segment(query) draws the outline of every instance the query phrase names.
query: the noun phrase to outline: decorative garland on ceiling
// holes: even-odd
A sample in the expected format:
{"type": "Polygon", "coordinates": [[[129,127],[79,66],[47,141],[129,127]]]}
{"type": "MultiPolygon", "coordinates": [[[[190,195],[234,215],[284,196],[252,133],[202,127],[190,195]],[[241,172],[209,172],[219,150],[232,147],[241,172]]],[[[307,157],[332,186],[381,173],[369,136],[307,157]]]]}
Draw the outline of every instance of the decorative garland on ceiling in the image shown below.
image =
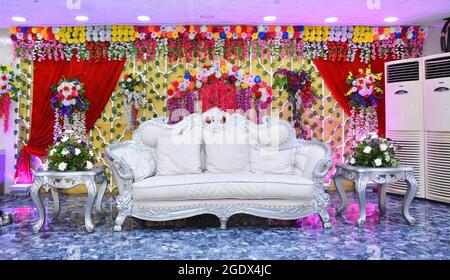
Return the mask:
{"type": "Polygon", "coordinates": [[[44,27],[12,27],[10,31],[14,46],[16,56],[26,60],[39,61],[48,59],[55,60],[70,60],[74,57],[78,60],[117,60],[126,57],[141,60],[154,60],[161,57],[167,57],[171,62],[183,56],[188,61],[195,59],[211,59],[219,57],[229,60],[233,58],[242,59],[249,55],[258,56],[289,56],[313,59],[318,58],[334,61],[354,61],[359,50],[359,60],[367,63],[378,58],[388,58],[399,59],[421,56],[424,40],[427,36],[428,28],[423,26],[382,27],[352,26],[331,27],[322,26],[225,26],[171,25],[149,26],[113,25],[108,26],[44,27]]]}

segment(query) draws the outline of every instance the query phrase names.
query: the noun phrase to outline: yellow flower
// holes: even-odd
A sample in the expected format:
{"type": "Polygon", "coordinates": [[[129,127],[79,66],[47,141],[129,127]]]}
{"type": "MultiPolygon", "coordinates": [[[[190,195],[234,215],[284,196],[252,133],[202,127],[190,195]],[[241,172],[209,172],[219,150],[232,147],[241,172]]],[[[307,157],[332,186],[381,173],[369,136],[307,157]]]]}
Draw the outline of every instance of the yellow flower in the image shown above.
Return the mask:
{"type": "Polygon", "coordinates": [[[71,37],[69,32],[68,32],[64,34],[64,36],[67,40],[68,39],[71,37]]]}
{"type": "Polygon", "coordinates": [[[191,76],[196,76],[197,72],[195,69],[191,69],[189,72],[191,76]]]}
{"type": "Polygon", "coordinates": [[[252,40],[257,40],[258,38],[258,32],[257,34],[256,32],[252,34],[252,40]]]}
{"type": "Polygon", "coordinates": [[[63,44],[67,42],[67,41],[65,37],[62,37],[60,40],[62,44],[63,42],[63,44]]]}
{"type": "Polygon", "coordinates": [[[140,85],[136,85],[134,88],[134,91],[139,92],[142,90],[141,86],[140,85]]]}
{"type": "Polygon", "coordinates": [[[237,33],[241,33],[242,29],[241,26],[237,26],[236,25],[235,30],[237,33]]]}
{"type": "Polygon", "coordinates": [[[226,73],[227,72],[227,68],[226,65],[224,65],[220,67],[221,73],[226,73]]]}
{"type": "Polygon", "coordinates": [[[190,25],[189,28],[189,32],[194,32],[195,30],[195,26],[194,25],[190,25]]]}
{"type": "Polygon", "coordinates": [[[214,32],[212,35],[213,39],[218,39],[219,37],[219,33],[218,32],[214,32]]]}
{"type": "Polygon", "coordinates": [[[56,34],[54,34],[55,39],[59,41],[61,38],[60,37],[60,33],[56,34]]]}
{"type": "Polygon", "coordinates": [[[183,30],[183,26],[182,25],[178,25],[177,27],[177,31],[180,32],[183,30]]]}
{"type": "Polygon", "coordinates": [[[72,38],[68,38],[67,41],[68,44],[72,44],[73,43],[73,39],[72,38]]]}
{"type": "MultiPolygon", "coordinates": [[[[79,44],[80,42],[78,38],[74,38],[73,41],[74,44],[79,44]]],[[[72,40],[72,39],[71,38],[71,40],[72,40]]]]}
{"type": "Polygon", "coordinates": [[[85,37],[81,37],[79,40],[81,44],[82,42],[82,44],[86,42],[86,38],[85,37]]]}
{"type": "Polygon", "coordinates": [[[226,35],[227,40],[228,39],[231,39],[232,37],[232,33],[230,32],[229,31],[226,35]]]}
{"type": "Polygon", "coordinates": [[[287,29],[288,34],[289,33],[293,33],[294,31],[294,30],[293,26],[288,26],[287,29]]]}
{"type": "Polygon", "coordinates": [[[242,89],[247,89],[248,88],[248,84],[245,82],[244,81],[241,85],[242,89]]]}
{"type": "Polygon", "coordinates": [[[177,32],[173,32],[172,35],[173,40],[174,39],[178,39],[179,37],[179,33],[177,32]]]}
{"type": "Polygon", "coordinates": [[[180,76],[181,77],[177,77],[179,78],[177,79],[179,83],[182,83],[184,80],[184,78],[180,76]]]}

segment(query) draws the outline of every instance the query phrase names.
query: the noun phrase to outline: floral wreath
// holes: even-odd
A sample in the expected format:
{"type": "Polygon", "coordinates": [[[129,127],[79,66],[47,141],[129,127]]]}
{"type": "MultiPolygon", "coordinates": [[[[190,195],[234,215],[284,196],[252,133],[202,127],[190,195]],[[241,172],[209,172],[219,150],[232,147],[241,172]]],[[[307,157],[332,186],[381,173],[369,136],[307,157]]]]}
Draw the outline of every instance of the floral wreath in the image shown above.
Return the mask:
{"type": "Polygon", "coordinates": [[[274,73],[275,79],[274,85],[287,90],[288,94],[288,99],[292,105],[292,116],[293,114],[292,122],[295,128],[300,127],[301,129],[300,137],[306,139],[306,132],[303,128],[301,118],[304,110],[312,105],[316,97],[314,90],[312,87],[311,75],[304,70],[296,71],[285,69],[280,69],[274,73]]]}
{"type": "Polygon", "coordinates": [[[4,131],[7,132],[9,124],[10,104],[12,100],[17,101],[18,99],[19,85],[18,87],[17,77],[11,69],[10,67],[6,66],[0,65],[0,118],[4,118],[4,131]]]}
{"type": "Polygon", "coordinates": [[[138,108],[144,108],[147,103],[144,78],[139,74],[134,73],[130,74],[127,73],[119,83],[120,88],[121,87],[124,98],[124,108],[127,113],[128,117],[127,121],[130,125],[135,123],[137,112],[138,108]]]}
{"type": "Polygon", "coordinates": [[[377,99],[381,98],[383,91],[380,87],[381,83],[382,73],[373,74],[369,65],[369,67],[365,69],[359,69],[357,74],[355,76],[351,71],[347,77],[346,82],[350,87],[349,91],[345,94],[350,97],[350,106],[363,108],[371,106],[375,106],[377,103],[377,99]]]}
{"type": "Polygon", "coordinates": [[[86,112],[90,103],[84,96],[84,84],[77,79],[66,79],[64,78],[59,81],[57,85],[52,85],[52,89],[54,93],[53,97],[51,99],[51,108],[57,111],[59,115],[70,117],[73,112],[86,112]]]}

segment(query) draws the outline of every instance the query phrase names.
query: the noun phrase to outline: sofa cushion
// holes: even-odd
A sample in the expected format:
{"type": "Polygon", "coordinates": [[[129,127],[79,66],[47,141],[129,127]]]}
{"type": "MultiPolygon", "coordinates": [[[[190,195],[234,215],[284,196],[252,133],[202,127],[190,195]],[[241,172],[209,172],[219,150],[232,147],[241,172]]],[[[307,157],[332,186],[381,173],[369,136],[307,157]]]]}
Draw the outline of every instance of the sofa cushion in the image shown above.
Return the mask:
{"type": "Polygon", "coordinates": [[[315,166],[320,160],[324,158],[326,152],[323,148],[317,145],[305,145],[307,146],[298,147],[296,148],[295,159],[295,169],[294,173],[312,179],[315,166]]]}
{"type": "Polygon", "coordinates": [[[205,167],[207,172],[214,173],[248,173],[250,169],[250,146],[248,143],[248,137],[246,131],[237,127],[231,127],[226,129],[217,131],[203,130],[203,138],[205,145],[205,167]]]}
{"type": "Polygon", "coordinates": [[[193,174],[202,172],[201,165],[200,148],[200,144],[191,143],[191,140],[184,141],[182,136],[174,136],[170,137],[161,137],[157,139],[157,147],[156,151],[157,157],[157,175],[172,175],[193,174]]]}
{"type": "Polygon", "coordinates": [[[289,131],[287,127],[283,125],[279,124],[274,124],[269,127],[258,125],[251,125],[249,128],[249,134],[251,138],[251,144],[259,144],[267,147],[276,148],[285,144],[289,139],[289,131]]]}
{"type": "Polygon", "coordinates": [[[289,149],[283,150],[263,148],[264,147],[253,146],[250,151],[250,170],[255,173],[261,173],[284,174],[292,174],[294,170],[295,156],[295,149],[289,149]]]}
{"type": "Polygon", "coordinates": [[[136,201],[152,201],[165,200],[169,201],[184,200],[223,199],[285,199],[289,200],[302,199],[312,199],[314,194],[314,186],[313,181],[297,175],[259,174],[252,173],[236,175],[237,174],[213,174],[204,173],[200,174],[169,176],[155,176],[133,184],[133,199],[136,201]]]}
{"type": "Polygon", "coordinates": [[[144,152],[139,149],[129,146],[124,146],[122,147],[118,147],[114,150],[113,154],[119,157],[127,163],[131,170],[135,181],[139,181],[144,179],[155,174],[156,170],[156,163],[153,157],[153,154],[149,151],[144,152]]]}

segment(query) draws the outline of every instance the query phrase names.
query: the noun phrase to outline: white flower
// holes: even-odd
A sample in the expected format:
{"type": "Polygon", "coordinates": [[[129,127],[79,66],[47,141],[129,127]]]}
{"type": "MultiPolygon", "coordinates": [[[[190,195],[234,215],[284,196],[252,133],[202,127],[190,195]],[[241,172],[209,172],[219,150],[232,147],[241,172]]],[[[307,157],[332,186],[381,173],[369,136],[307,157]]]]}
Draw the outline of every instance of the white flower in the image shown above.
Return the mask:
{"type": "Polygon", "coordinates": [[[94,155],[93,151],[91,149],[89,152],[89,155],[93,157],[94,155]]]}
{"type": "Polygon", "coordinates": [[[69,154],[71,153],[68,151],[69,150],[63,149],[61,153],[64,157],[65,156],[69,154]]]}
{"type": "Polygon", "coordinates": [[[66,106],[70,106],[71,105],[71,101],[67,99],[63,99],[62,102],[63,105],[66,106]]]}
{"type": "Polygon", "coordinates": [[[380,151],[384,151],[383,152],[387,150],[388,146],[385,144],[384,143],[380,144],[379,148],[380,146],[380,151]]]}
{"type": "Polygon", "coordinates": [[[91,169],[93,168],[93,165],[91,161],[86,161],[86,169],[90,170],[91,169]]]}
{"type": "Polygon", "coordinates": [[[44,163],[40,166],[42,166],[42,170],[44,171],[48,171],[48,166],[49,168],[48,163],[44,163]]]}
{"type": "Polygon", "coordinates": [[[74,155],[75,154],[77,156],[81,154],[81,150],[79,148],[75,148],[74,152],[75,151],[74,155]]]}
{"type": "Polygon", "coordinates": [[[375,139],[379,137],[378,136],[377,133],[373,132],[369,133],[371,139],[375,139]]]}
{"type": "Polygon", "coordinates": [[[349,161],[351,165],[352,163],[352,165],[355,164],[356,161],[355,158],[351,157],[349,161]]]}
{"type": "Polygon", "coordinates": [[[55,154],[56,150],[57,149],[52,149],[51,151],[50,149],[49,156],[53,156],[55,154]]]}
{"type": "Polygon", "coordinates": [[[364,153],[369,154],[370,154],[370,153],[372,149],[370,146],[366,146],[363,151],[364,153]]]}
{"type": "Polygon", "coordinates": [[[61,143],[62,141],[63,143],[68,141],[70,139],[66,136],[65,136],[61,139],[61,143]]]}
{"type": "Polygon", "coordinates": [[[385,159],[386,162],[390,162],[391,158],[390,160],[390,156],[386,156],[385,159]]]}
{"type": "Polygon", "coordinates": [[[58,170],[63,171],[65,171],[67,167],[67,163],[63,162],[61,162],[58,166],[58,170]]]}
{"type": "Polygon", "coordinates": [[[382,165],[382,159],[378,158],[374,160],[374,162],[377,167],[382,165]]]}
{"type": "Polygon", "coordinates": [[[129,78],[125,81],[130,82],[133,80],[130,78],[129,78]]]}

